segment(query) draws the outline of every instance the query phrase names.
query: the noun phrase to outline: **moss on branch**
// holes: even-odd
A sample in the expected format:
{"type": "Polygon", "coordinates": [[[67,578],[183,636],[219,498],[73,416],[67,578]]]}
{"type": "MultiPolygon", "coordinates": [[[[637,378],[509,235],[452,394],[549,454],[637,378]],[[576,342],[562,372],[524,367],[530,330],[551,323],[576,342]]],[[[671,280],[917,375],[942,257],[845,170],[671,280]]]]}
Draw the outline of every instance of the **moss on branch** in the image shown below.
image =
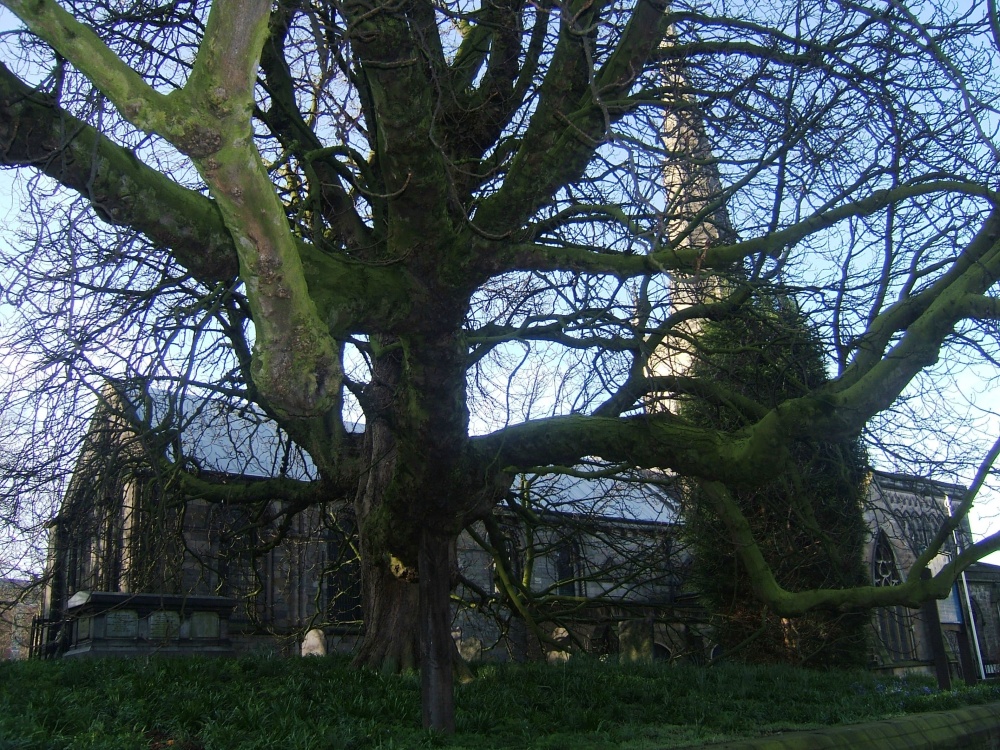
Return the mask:
{"type": "Polygon", "coordinates": [[[232,240],[215,203],[199,192],[185,188],[143,163],[129,150],[117,144],[86,123],[65,112],[46,96],[27,87],[0,63],[0,154],[5,165],[34,167],[88,199],[102,218],[113,224],[132,228],[167,250],[199,280],[208,285],[234,278],[238,271],[238,260],[232,240]]]}
{"type": "Polygon", "coordinates": [[[610,461],[627,461],[636,466],[651,468],[669,468],[685,475],[711,477],[736,485],[754,485],[779,472],[785,458],[785,444],[777,425],[768,424],[766,430],[744,431],[732,435],[710,428],[694,426],[667,413],[622,418],[579,415],[553,417],[512,426],[491,434],[471,439],[473,450],[480,461],[517,470],[523,467],[551,464],[571,465],[586,456],[597,456],[610,461]]]}

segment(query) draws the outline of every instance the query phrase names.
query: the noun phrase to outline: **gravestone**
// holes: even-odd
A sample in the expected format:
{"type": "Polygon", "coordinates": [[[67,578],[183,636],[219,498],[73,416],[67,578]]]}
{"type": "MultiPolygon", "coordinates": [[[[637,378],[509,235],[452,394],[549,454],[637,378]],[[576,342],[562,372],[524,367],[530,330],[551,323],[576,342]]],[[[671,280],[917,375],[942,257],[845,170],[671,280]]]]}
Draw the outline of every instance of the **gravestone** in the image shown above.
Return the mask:
{"type": "Polygon", "coordinates": [[[327,652],[326,637],[323,630],[319,629],[310,629],[306,633],[302,643],[300,652],[302,656],[326,656],[327,652]]]}
{"type": "Polygon", "coordinates": [[[237,602],[233,599],[211,596],[188,596],[82,591],[70,598],[66,611],[71,635],[66,657],[158,654],[189,654],[232,655],[233,650],[228,633],[229,618],[237,602]]]}
{"type": "Polygon", "coordinates": [[[654,625],[652,616],[635,619],[620,621],[618,636],[619,642],[620,658],[627,662],[640,662],[647,663],[653,661],[654,649],[654,625]]]}

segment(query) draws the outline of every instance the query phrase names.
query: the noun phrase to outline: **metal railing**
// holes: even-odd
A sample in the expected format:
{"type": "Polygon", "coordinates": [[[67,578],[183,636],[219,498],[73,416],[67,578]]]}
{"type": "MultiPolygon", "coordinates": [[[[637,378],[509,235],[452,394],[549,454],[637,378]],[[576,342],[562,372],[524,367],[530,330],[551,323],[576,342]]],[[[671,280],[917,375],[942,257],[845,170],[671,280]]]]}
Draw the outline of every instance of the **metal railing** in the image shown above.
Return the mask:
{"type": "Polygon", "coordinates": [[[43,659],[56,658],[63,650],[65,620],[59,618],[47,618],[39,616],[32,617],[29,640],[29,659],[43,659]]]}

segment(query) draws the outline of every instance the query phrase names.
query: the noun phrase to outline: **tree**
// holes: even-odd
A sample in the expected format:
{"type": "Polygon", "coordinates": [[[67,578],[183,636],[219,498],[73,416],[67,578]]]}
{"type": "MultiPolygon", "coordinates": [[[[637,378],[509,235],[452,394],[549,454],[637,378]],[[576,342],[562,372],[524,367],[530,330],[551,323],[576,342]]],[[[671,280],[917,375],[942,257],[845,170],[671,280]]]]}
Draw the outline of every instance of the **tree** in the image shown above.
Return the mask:
{"type": "MultiPolygon", "coordinates": [[[[995,536],[970,548],[929,581],[918,580],[930,550],[900,586],[786,590],[778,583],[729,487],[753,488],[792,467],[797,440],[849,440],[901,402],[925,373],[947,377],[934,363],[958,356],[993,366],[1000,252],[995,128],[997,33],[987,8],[797,0],[712,6],[661,2],[327,2],[108,3],[2,0],[27,28],[8,35],[0,77],[2,163],[46,175],[31,186],[39,220],[25,249],[8,252],[7,300],[19,308],[6,345],[33,368],[21,381],[66,404],[59,387],[100,394],[99,376],[140,374],[155,382],[255,402],[313,459],[321,479],[305,486],[282,478],[253,487],[297,506],[352,497],[359,526],[366,630],[358,664],[409,666],[420,651],[425,725],[450,728],[453,647],[447,622],[454,538],[464,526],[488,514],[520,469],[576,465],[583,457],[694,476],[725,527],[758,597],[783,617],[822,607],[910,604],[947,593],[959,571],[1000,544],[995,536]],[[772,406],[744,396],[747,425],[730,430],[699,426],[669,411],[645,413],[649,394],[690,394],[721,403],[739,397],[723,384],[685,374],[651,375],[649,363],[699,319],[724,321],[737,313],[739,296],[671,308],[672,288],[737,264],[747,265],[751,282],[773,279],[802,294],[838,370],[831,380],[772,406]],[[738,233],[704,232],[725,206],[738,233]]],[[[193,495],[234,503],[238,489],[215,486],[177,460],[172,478],[193,495]]],[[[967,514],[979,480],[956,514],[967,514]]]]}
{"type": "MultiPolygon", "coordinates": [[[[729,491],[746,519],[770,568],[784,588],[794,591],[819,588],[850,588],[867,583],[861,559],[867,530],[862,510],[867,497],[868,459],[857,437],[839,443],[802,439],[791,447],[792,461],[783,474],[750,490],[735,488],[729,491]]],[[[691,483],[686,529],[695,549],[694,583],[715,618],[718,641],[727,656],[754,661],[863,666],[868,658],[866,643],[870,613],[862,609],[842,611],[817,610],[792,619],[776,618],[753,597],[747,574],[739,567],[735,553],[717,550],[717,540],[726,530],[710,506],[700,500],[697,479],[691,483]]],[[[724,383],[735,395],[771,407],[826,383],[826,359],[819,343],[791,301],[775,297],[766,290],[756,290],[739,317],[721,324],[709,322],[699,332],[690,370],[692,375],[724,383]]],[[[692,422],[731,431],[744,427],[753,418],[741,411],[739,402],[713,403],[689,400],[681,405],[681,413],[692,422]]]]}

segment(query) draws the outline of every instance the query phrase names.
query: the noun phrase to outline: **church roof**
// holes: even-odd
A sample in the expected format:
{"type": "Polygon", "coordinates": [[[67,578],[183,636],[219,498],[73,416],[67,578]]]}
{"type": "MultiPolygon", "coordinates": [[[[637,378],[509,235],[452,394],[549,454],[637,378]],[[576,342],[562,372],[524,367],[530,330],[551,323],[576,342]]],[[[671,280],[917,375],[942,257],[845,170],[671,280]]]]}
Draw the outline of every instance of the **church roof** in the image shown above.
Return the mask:
{"type": "Polygon", "coordinates": [[[178,395],[152,389],[135,406],[135,419],[157,431],[169,431],[177,434],[178,439],[173,441],[170,459],[181,458],[197,467],[200,471],[255,478],[270,478],[282,476],[306,481],[318,478],[318,472],[310,456],[292,441],[280,428],[255,405],[244,402],[234,403],[191,394],[178,395]]]}
{"type": "MultiPolygon", "coordinates": [[[[212,399],[190,393],[180,396],[160,390],[149,390],[136,407],[138,422],[149,424],[155,429],[177,431],[179,438],[173,450],[179,445],[183,459],[205,472],[255,478],[287,477],[306,481],[318,478],[318,472],[310,457],[255,405],[212,399]]],[[[599,476],[583,467],[575,467],[573,474],[555,473],[529,476],[522,485],[530,493],[540,511],[668,524],[677,520],[678,508],[674,489],[663,476],[648,472],[599,476]]]]}
{"type": "Polygon", "coordinates": [[[547,512],[565,513],[610,519],[621,519],[659,523],[672,523],[678,521],[679,509],[675,486],[665,476],[652,472],[633,472],[604,476],[586,476],[587,472],[582,466],[573,473],[556,473],[528,476],[519,488],[515,483],[514,494],[527,491],[535,506],[547,512]]]}

